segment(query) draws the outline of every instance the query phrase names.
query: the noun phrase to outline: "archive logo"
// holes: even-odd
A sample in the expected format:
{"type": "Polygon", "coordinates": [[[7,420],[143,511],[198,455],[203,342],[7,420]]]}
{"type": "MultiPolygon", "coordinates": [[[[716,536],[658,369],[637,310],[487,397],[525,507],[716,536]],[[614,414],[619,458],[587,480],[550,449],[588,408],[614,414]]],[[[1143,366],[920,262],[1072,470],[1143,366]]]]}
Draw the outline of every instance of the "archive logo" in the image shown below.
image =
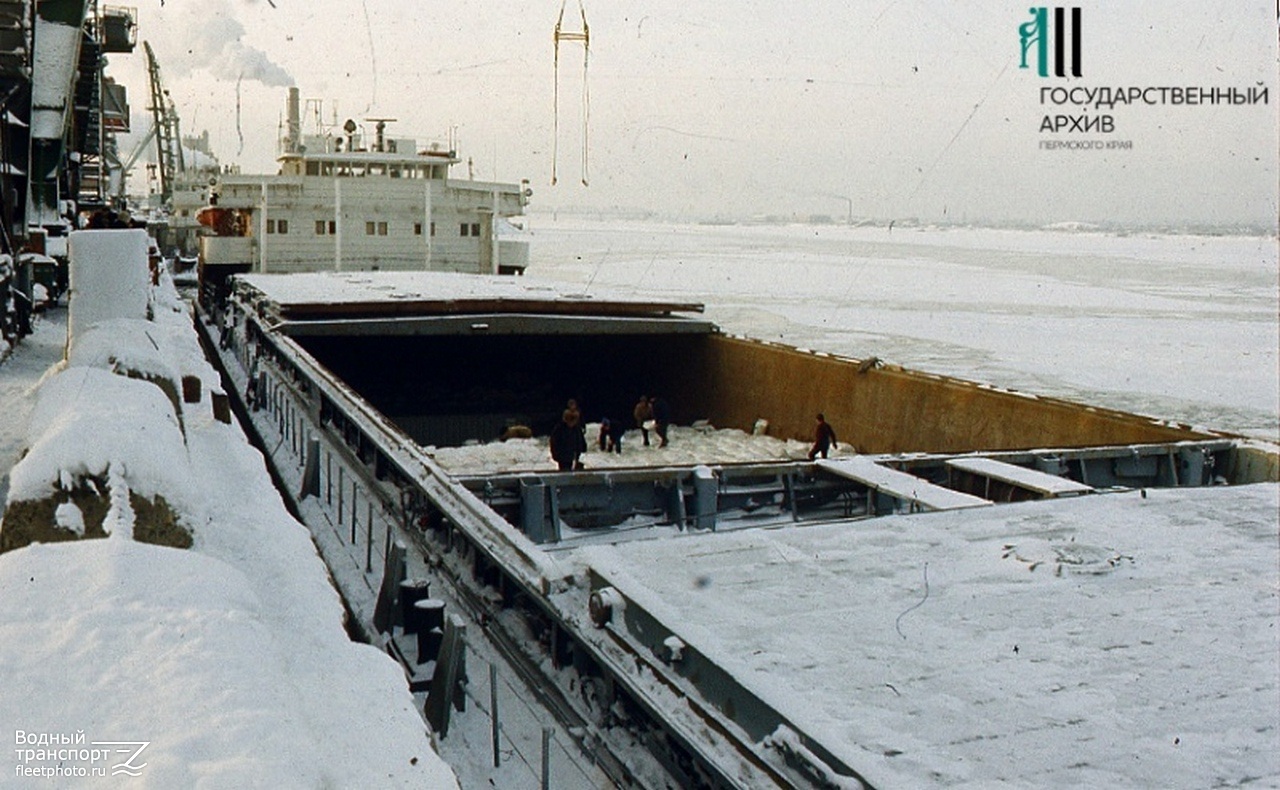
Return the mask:
{"type": "Polygon", "coordinates": [[[1031,20],[1019,25],[1021,56],[1020,69],[1032,68],[1031,60],[1040,77],[1081,77],[1081,7],[1076,7],[1030,7],[1031,20]]]}

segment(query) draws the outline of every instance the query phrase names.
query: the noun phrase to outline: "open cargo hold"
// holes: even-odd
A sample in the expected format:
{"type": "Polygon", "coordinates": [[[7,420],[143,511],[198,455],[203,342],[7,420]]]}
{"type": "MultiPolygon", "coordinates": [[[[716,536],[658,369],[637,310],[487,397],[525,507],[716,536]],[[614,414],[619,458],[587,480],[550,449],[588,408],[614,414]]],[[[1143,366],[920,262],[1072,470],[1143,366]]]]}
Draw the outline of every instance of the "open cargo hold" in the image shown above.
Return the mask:
{"type": "MultiPolygon", "coordinates": [[[[867,360],[849,359],[721,333],[714,325],[696,315],[703,308],[693,303],[630,298],[607,300],[520,278],[470,277],[439,273],[330,273],[292,276],[251,275],[240,278],[239,297],[423,445],[450,445],[495,439],[509,423],[527,424],[539,435],[550,431],[568,398],[577,398],[589,422],[605,417],[630,422],[631,409],[639,395],[660,396],[670,403],[674,423],[704,420],[717,427],[751,430],[759,419],[767,420],[771,436],[807,440],[818,411],[839,428],[841,442],[863,453],[949,453],[1158,444],[1223,438],[1222,434],[1131,413],[1021,393],[867,360]]],[[[1274,457],[1262,455],[1232,461],[1231,482],[1275,478],[1274,457]]]]}

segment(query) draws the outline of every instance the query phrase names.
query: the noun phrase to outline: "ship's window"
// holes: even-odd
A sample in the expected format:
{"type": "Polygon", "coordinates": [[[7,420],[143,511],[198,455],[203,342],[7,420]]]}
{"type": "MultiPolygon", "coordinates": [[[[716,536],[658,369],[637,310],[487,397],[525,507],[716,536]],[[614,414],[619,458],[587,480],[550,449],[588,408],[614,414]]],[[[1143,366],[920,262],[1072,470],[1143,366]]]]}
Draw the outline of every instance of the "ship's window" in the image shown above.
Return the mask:
{"type": "Polygon", "coordinates": [[[375,235],[376,223],[369,220],[366,224],[366,235],[375,235]]]}
{"type": "Polygon", "coordinates": [[[421,236],[423,231],[423,224],[419,222],[420,223],[414,223],[414,235],[421,236]]]}
{"type": "Polygon", "coordinates": [[[480,237],[480,223],[471,223],[471,235],[475,237],[480,237]]]}
{"type": "Polygon", "coordinates": [[[324,220],[315,220],[315,235],[324,235],[326,231],[326,224],[324,220]]]}
{"type": "Polygon", "coordinates": [[[377,231],[378,235],[383,236],[388,235],[388,222],[379,222],[377,226],[377,231]]]}
{"type": "Polygon", "coordinates": [[[470,226],[466,223],[460,223],[460,235],[464,237],[469,235],[470,226]]]}
{"type": "Polygon", "coordinates": [[[268,219],[266,222],[266,231],[268,234],[272,234],[276,233],[276,220],[272,219],[268,219]]]}
{"type": "Polygon", "coordinates": [[[277,221],[277,229],[280,234],[288,234],[288,219],[281,219],[277,221]]]}
{"type": "Polygon", "coordinates": [[[430,225],[430,234],[433,238],[436,234],[436,223],[432,222],[430,225]]]}
{"type": "Polygon", "coordinates": [[[330,220],[328,223],[328,231],[330,235],[336,235],[336,221],[330,220]]]}

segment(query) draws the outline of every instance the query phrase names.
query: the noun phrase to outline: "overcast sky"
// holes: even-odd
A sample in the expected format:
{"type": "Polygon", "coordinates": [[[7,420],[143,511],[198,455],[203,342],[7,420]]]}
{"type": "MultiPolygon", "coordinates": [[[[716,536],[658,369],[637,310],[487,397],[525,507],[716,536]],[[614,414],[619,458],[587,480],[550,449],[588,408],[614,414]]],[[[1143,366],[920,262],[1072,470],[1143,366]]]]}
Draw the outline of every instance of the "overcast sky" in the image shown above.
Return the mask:
{"type": "MultiPolygon", "coordinates": [[[[472,157],[476,178],[532,182],[538,209],[574,206],[641,208],[696,217],[795,214],[966,221],[1102,221],[1275,224],[1277,213],[1277,21],[1274,0],[1082,1],[1080,79],[1044,78],[1020,67],[1018,26],[1031,19],[1026,0],[990,0],[955,5],[926,0],[705,0],[585,1],[590,37],[588,186],[581,185],[583,49],[578,42],[561,42],[558,184],[553,187],[553,34],[560,3],[405,0],[145,0],[138,4],[140,38],[152,42],[186,134],[208,129],[217,155],[249,172],[272,172],[287,85],[326,103],[326,118],[391,117],[393,135],[444,139],[456,128],[463,158],[472,157]],[[1114,132],[1052,133],[1040,129],[1045,114],[1084,115],[1080,109],[1040,105],[1041,88],[1160,87],[1269,88],[1268,105],[1123,106],[1086,113],[1113,116],[1114,132]],[[1048,150],[1049,141],[1129,142],[1128,150],[1048,150]]],[[[109,72],[128,86],[138,129],[148,102],[142,47],[133,55],[113,55],[109,72]]],[[[577,0],[568,0],[562,31],[580,30],[577,0]]]]}

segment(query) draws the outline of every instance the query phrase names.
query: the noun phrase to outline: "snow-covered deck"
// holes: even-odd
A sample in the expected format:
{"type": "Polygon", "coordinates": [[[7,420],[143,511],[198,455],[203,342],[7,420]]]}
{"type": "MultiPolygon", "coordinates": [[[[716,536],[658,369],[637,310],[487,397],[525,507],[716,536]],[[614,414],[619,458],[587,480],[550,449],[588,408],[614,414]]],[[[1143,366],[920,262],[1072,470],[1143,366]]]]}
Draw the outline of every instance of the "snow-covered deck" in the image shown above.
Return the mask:
{"type": "Polygon", "coordinates": [[[1280,782],[1280,633],[1275,626],[1280,593],[1276,484],[1243,487],[1139,492],[819,526],[684,537],[581,549],[572,557],[595,568],[633,604],[642,607],[878,787],[960,786],[1193,787],[1280,782]]]}
{"type": "Polygon", "coordinates": [[[510,276],[487,276],[452,272],[418,271],[410,272],[324,272],[285,274],[257,274],[240,276],[241,287],[267,301],[280,316],[296,318],[337,317],[345,315],[395,316],[521,311],[560,314],[646,315],[703,311],[703,304],[684,300],[656,299],[638,295],[622,295],[604,298],[577,287],[510,276]]]}

